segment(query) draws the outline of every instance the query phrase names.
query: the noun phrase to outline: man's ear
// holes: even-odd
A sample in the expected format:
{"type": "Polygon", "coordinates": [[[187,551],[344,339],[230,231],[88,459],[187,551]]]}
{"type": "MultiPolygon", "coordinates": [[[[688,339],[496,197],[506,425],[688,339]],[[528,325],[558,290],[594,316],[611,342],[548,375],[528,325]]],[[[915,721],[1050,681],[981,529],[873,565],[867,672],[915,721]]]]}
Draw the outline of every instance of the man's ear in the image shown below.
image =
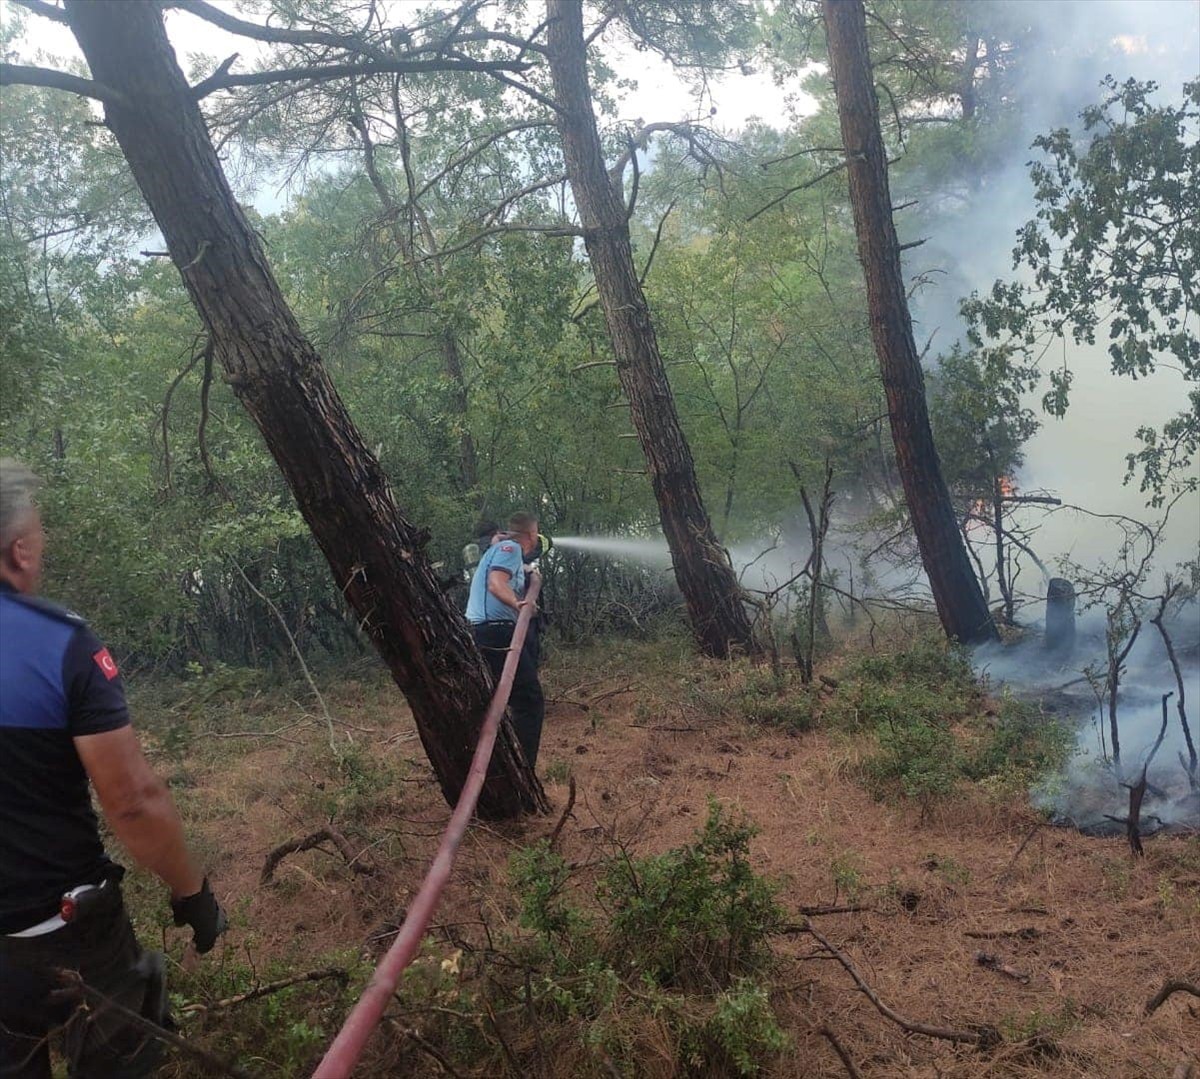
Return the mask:
{"type": "Polygon", "coordinates": [[[11,543],[6,551],[0,551],[0,563],[6,562],[18,571],[25,571],[32,567],[35,559],[27,538],[22,536],[17,538],[11,543]]]}

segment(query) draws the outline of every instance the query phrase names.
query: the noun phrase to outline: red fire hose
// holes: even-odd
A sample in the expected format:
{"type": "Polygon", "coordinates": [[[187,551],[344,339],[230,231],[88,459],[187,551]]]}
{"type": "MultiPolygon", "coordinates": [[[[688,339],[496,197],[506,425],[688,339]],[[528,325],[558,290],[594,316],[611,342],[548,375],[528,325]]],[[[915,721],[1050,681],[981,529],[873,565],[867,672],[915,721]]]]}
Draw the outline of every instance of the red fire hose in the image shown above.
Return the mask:
{"type": "Polygon", "coordinates": [[[532,573],[525,598],[529,601],[521,607],[506,660],[483,724],[468,775],[435,856],[392,946],[380,961],[368,985],[314,1073],[314,1079],[347,1079],[357,1064],[368,1040],[391,1000],[402,973],[416,955],[451,872],[453,862],[481,792],[499,728],[511,692],[517,664],[541,586],[540,576],[532,573]]]}

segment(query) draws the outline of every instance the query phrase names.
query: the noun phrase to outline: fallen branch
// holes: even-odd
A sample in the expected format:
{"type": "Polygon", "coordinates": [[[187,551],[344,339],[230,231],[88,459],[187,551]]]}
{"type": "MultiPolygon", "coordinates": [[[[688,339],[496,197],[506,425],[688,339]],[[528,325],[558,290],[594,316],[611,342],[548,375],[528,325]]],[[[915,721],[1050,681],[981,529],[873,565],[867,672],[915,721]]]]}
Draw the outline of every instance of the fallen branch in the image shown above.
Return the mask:
{"type": "Polygon", "coordinates": [[[606,692],[593,697],[591,702],[593,705],[609,698],[621,695],[634,689],[640,687],[640,683],[635,682],[606,692]]]}
{"type": "Polygon", "coordinates": [[[827,1026],[823,1026],[818,1029],[819,1034],[826,1038],[846,1069],[850,1079],[862,1079],[862,1075],[832,1029],[827,1026]]]}
{"type": "Polygon", "coordinates": [[[194,1044],[177,1034],[162,1027],[138,1013],[129,1009],[85,983],[79,973],[71,970],[62,969],[57,972],[58,979],[65,987],[65,993],[83,1001],[93,1009],[96,1014],[109,1010],[129,1025],[201,1062],[216,1073],[231,1076],[235,1079],[249,1079],[248,1073],[237,1066],[194,1044]]]}
{"type": "Polygon", "coordinates": [[[549,849],[554,849],[564,826],[574,807],[576,798],[576,778],[572,775],[569,779],[568,797],[565,807],[549,838],[549,849]]]}
{"type": "Polygon", "coordinates": [[[1146,1003],[1145,1014],[1150,1015],[1163,1005],[1169,997],[1178,992],[1182,992],[1200,998],[1200,987],[1194,984],[1180,980],[1167,980],[1157,994],[1146,1003]]]}
{"type": "Polygon", "coordinates": [[[1030,983],[1032,977],[1027,973],[1019,970],[1004,962],[997,956],[979,950],[974,957],[977,965],[996,972],[1026,985],[1030,983]]]}
{"type": "Polygon", "coordinates": [[[344,835],[331,827],[327,827],[305,836],[296,837],[274,848],[267,856],[260,877],[260,884],[266,884],[270,882],[278,865],[286,856],[316,848],[326,842],[332,842],[346,861],[350,869],[356,873],[371,876],[375,871],[374,867],[361,860],[362,851],[356,854],[352,846],[344,835]]]}
{"type": "Polygon", "coordinates": [[[463,1079],[462,1074],[456,1070],[439,1050],[416,1030],[404,1026],[397,1020],[391,1018],[390,1023],[401,1035],[410,1039],[423,1052],[436,1062],[445,1074],[454,1079],[463,1079]]]}
{"type": "Polygon", "coordinates": [[[1044,826],[1044,822],[1039,822],[1034,825],[1021,842],[1005,870],[1000,875],[998,879],[1002,882],[1006,880],[1012,873],[1017,861],[1026,847],[1033,838],[1044,826]]]}
{"type": "Polygon", "coordinates": [[[939,1027],[905,1018],[884,1003],[865,980],[845,952],[835,946],[817,930],[811,926],[806,926],[805,931],[812,936],[835,958],[850,976],[858,988],[881,1014],[906,1031],[956,1043],[976,1045],[983,1049],[996,1044],[1000,1041],[1000,1035],[994,1028],[988,1027],[966,1030],[939,1027]]]}
{"type": "Polygon", "coordinates": [[[346,985],[350,977],[344,968],[325,968],[278,980],[237,995],[219,1000],[211,1004],[197,1002],[186,1005],[181,1009],[183,1014],[205,1013],[232,1007],[302,983],[335,979],[346,985]]]}
{"type": "Polygon", "coordinates": [[[1014,938],[1027,941],[1033,940],[1042,936],[1044,932],[1034,927],[1024,927],[1017,929],[1012,929],[965,931],[963,935],[973,939],[1003,939],[1014,938]]]}
{"type": "Polygon", "coordinates": [[[862,912],[874,910],[874,907],[860,904],[850,905],[825,905],[805,906],[799,907],[799,913],[805,916],[815,916],[862,912]]]}
{"type": "Polygon", "coordinates": [[[677,726],[655,725],[632,723],[628,725],[632,729],[641,729],[653,732],[683,733],[692,732],[700,732],[706,728],[691,726],[677,726]]]}
{"type": "Polygon", "coordinates": [[[566,704],[578,708],[584,712],[588,712],[591,708],[590,704],[574,698],[564,696],[546,697],[546,704],[566,704]]]}

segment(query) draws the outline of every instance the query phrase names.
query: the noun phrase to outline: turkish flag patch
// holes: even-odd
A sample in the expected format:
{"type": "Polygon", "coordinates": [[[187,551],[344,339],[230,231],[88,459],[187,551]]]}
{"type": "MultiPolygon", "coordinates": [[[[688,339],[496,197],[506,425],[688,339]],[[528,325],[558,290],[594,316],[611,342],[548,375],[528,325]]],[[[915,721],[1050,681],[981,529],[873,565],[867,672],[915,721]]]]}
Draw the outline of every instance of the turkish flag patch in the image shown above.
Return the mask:
{"type": "Polygon", "coordinates": [[[107,680],[110,681],[117,677],[119,673],[118,668],[107,648],[102,648],[94,654],[92,658],[101,670],[107,680]]]}

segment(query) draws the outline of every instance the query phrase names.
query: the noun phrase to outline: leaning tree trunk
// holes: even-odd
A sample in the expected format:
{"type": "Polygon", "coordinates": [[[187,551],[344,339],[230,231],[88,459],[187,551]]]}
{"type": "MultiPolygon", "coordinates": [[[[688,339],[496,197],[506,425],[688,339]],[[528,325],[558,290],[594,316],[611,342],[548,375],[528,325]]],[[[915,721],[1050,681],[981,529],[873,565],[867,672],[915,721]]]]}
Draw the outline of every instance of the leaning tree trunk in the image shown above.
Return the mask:
{"type": "Polygon", "coordinates": [[[676,575],[699,647],[706,655],[725,656],[734,648],[757,650],[741,590],[725,550],[718,542],[702,500],[691,453],[679,421],[648,306],[632,256],[626,208],[607,170],[594,114],[587,72],[582,6],[579,0],[547,0],[547,45],[558,110],[556,114],[569,181],[585,234],[584,238],[621,381],[644,456],[676,575]]]}
{"type": "Polygon", "coordinates": [[[900,249],[892,216],[886,158],[869,55],[864,3],[860,0],[823,0],[824,17],[844,149],[848,164],[849,189],[867,292],[872,334],[882,374],[898,466],[923,563],[946,635],[969,644],[995,639],[996,631],[960,535],[950,495],[943,479],[929,421],[922,369],[915,342],[901,268],[900,249]]]}
{"type": "MultiPolygon", "coordinates": [[[[444,597],[423,550],[429,536],[400,514],[382,469],[361,438],[312,344],[304,337],[271,272],[260,241],[232,196],[202,117],[167,38],[159,4],[124,0],[67,0],[66,16],[97,81],[119,91],[124,101],[105,105],[105,117],[157,222],[234,391],[259,428],[331,568],[336,583],[384,659],[411,706],[420,736],[448,802],[457,801],[491,694],[491,681],[462,619],[444,597]]],[[[496,747],[492,775],[479,804],[481,814],[505,817],[546,806],[544,795],[507,724],[496,747]]]]}

